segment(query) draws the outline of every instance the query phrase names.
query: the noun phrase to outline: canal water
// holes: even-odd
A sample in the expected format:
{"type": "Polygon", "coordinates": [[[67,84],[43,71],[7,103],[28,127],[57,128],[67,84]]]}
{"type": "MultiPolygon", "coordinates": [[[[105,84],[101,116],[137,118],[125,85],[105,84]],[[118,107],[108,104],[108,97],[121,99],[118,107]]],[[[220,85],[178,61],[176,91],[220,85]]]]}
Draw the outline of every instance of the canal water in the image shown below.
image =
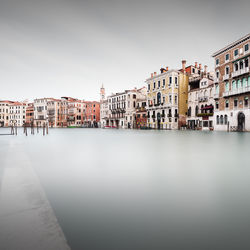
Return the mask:
{"type": "Polygon", "coordinates": [[[0,187],[2,170],[5,166],[3,161],[6,150],[15,156],[15,151],[22,148],[30,161],[33,168],[38,177],[72,250],[169,250],[238,249],[250,249],[250,133],[203,132],[191,131],[154,131],[87,129],[51,129],[48,136],[34,135],[26,137],[21,133],[17,136],[0,136],[0,187]]]}

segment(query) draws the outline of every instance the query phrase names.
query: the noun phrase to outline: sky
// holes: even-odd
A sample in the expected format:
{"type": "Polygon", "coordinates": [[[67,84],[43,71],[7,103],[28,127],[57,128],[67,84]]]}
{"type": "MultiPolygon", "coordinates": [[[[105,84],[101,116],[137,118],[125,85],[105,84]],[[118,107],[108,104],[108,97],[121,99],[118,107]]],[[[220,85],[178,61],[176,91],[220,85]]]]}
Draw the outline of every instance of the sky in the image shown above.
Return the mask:
{"type": "Polygon", "coordinates": [[[88,100],[99,100],[100,87],[103,83],[107,95],[135,87],[139,88],[145,85],[145,80],[149,77],[151,72],[159,72],[159,68],[167,66],[171,69],[181,69],[181,60],[186,59],[188,65],[196,62],[209,66],[209,70],[213,70],[214,62],[211,56],[217,50],[249,33],[250,14],[250,1],[246,0],[205,0],[153,0],[19,0],[0,0],[0,99],[19,100],[29,99],[31,101],[35,98],[68,96],[88,100]]]}

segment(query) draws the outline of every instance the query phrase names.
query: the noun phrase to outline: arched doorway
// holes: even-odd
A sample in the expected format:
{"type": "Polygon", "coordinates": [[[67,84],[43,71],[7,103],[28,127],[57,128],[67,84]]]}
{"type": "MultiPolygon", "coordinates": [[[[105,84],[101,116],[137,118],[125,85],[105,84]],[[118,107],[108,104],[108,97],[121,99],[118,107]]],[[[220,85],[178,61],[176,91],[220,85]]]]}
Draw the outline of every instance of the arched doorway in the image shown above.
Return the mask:
{"type": "Polygon", "coordinates": [[[161,129],[161,114],[159,113],[157,113],[157,129],[161,129]]]}
{"type": "Polygon", "coordinates": [[[239,112],[241,113],[238,113],[238,120],[237,118],[238,122],[238,128],[237,126],[238,131],[242,132],[243,130],[244,132],[245,122],[245,116],[243,112],[239,112]]]}

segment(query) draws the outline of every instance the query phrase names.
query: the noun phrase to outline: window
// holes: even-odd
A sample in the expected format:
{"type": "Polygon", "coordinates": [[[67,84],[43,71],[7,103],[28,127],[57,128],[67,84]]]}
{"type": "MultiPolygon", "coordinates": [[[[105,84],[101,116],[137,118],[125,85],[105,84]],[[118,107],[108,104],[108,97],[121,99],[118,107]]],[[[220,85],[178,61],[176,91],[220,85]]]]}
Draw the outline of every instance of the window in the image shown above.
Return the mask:
{"type": "Polygon", "coordinates": [[[178,79],[179,78],[175,77],[175,85],[178,85],[178,79]]]}
{"type": "Polygon", "coordinates": [[[150,89],[150,84],[148,84],[148,92],[150,89]]]}
{"type": "Polygon", "coordinates": [[[245,97],[244,100],[244,106],[247,107],[248,107],[248,103],[249,105],[248,101],[248,97],[245,97]]]}
{"type": "Polygon", "coordinates": [[[247,68],[249,66],[248,59],[247,57],[245,60],[245,67],[247,68]]]}
{"type": "Polygon", "coordinates": [[[163,79],[163,89],[165,86],[165,79],[163,79]]]}
{"type": "Polygon", "coordinates": [[[156,86],[156,85],[155,81],[153,87],[154,85],[154,90],[156,86]]]}
{"type": "Polygon", "coordinates": [[[219,87],[218,83],[215,87],[215,90],[216,94],[219,94],[219,87]]]}
{"type": "Polygon", "coordinates": [[[225,103],[225,107],[228,108],[229,108],[229,100],[226,100],[225,103]]]}
{"type": "Polygon", "coordinates": [[[158,88],[160,88],[160,81],[158,81],[158,88]]]}
{"type": "Polygon", "coordinates": [[[196,117],[199,111],[198,105],[197,107],[196,105],[195,111],[195,115],[196,117]]]}
{"type": "Polygon", "coordinates": [[[226,114],[224,117],[224,123],[226,126],[228,122],[228,118],[226,114]]]}
{"type": "Polygon", "coordinates": [[[236,83],[235,79],[232,83],[232,89],[235,90],[236,88],[236,83]]]}
{"type": "Polygon", "coordinates": [[[175,104],[177,104],[177,95],[175,95],[175,104]]]}
{"type": "Polygon", "coordinates": [[[219,102],[216,102],[216,109],[219,109],[219,102]]]}
{"type": "Polygon", "coordinates": [[[217,57],[216,61],[216,65],[219,65],[219,59],[217,57]]]}
{"type": "Polygon", "coordinates": [[[226,54],[225,59],[225,61],[229,61],[229,54],[226,54]]]}
{"type": "Polygon", "coordinates": [[[172,104],[172,97],[173,96],[169,95],[169,103],[172,104]]]}
{"type": "Polygon", "coordinates": [[[220,124],[223,125],[223,115],[221,115],[220,118],[220,124]]]}
{"type": "Polygon", "coordinates": [[[169,87],[172,83],[172,77],[169,77],[169,87]]]}
{"type": "Polygon", "coordinates": [[[244,49],[244,50],[246,53],[249,49],[249,44],[245,44],[244,49]]]}
{"type": "Polygon", "coordinates": [[[163,103],[165,103],[165,97],[163,97],[163,103]]]}
{"type": "Polygon", "coordinates": [[[234,66],[235,71],[239,71],[238,70],[239,66],[238,68],[238,63],[235,63],[234,66]]]}
{"type": "Polygon", "coordinates": [[[238,105],[238,100],[236,98],[234,101],[234,107],[237,107],[238,105]]]}
{"type": "Polygon", "coordinates": [[[238,55],[238,49],[234,50],[234,57],[237,57],[238,55]]]}
{"type": "Polygon", "coordinates": [[[219,78],[219,71],[216,71],[216,78],[219,78]]]}
{"type": "Polygon", "coordinates": [[[216,120],[217,125],[219,125],[219,115],[217,115],[216,120]]]}
{"type": "Polygon", "coordinates": [[[228,92],[229,90],[229,82],[226,82],[225,85],[225,91],[228,92]]]}
{"type": "Polygon", "coordinates": [[[228,75],[229,75],[229,67],[226,67],[225,74],[228,75]]]}

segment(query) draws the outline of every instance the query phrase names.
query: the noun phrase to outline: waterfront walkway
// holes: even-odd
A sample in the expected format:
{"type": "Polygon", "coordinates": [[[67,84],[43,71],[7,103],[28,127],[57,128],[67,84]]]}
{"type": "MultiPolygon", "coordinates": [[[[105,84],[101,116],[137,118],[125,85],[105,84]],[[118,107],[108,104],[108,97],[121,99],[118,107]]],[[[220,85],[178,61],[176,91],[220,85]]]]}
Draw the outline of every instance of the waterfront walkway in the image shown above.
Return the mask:
{"type": "Polygon", "coordinates": [[[27,156],[20,145],[19,150],[14,153],[11,150],[12,146],[11,144],[16,140],[9,140],[7,147],[1,148],[0,161],[0,250],[66,250],[70,249],[67,243],[63,233],[59,225],[52,209],[40,184],[39,180],[32,167],[27,156]]]}

